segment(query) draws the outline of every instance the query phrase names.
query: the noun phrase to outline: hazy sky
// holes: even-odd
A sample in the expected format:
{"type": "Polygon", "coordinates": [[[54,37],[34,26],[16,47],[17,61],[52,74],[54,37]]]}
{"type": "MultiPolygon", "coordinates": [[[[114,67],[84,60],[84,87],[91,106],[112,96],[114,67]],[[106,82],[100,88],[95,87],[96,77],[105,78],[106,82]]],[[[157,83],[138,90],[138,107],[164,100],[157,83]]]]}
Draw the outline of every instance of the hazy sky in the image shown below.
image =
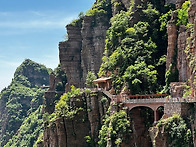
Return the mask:
{"type": "Polygon", "coordinates": [[[27,58],[39,63],[46,65],[47,67],[54,68],[58,65],[59,61],[58,54],[58,43],[64,40],[64,35],[66,34],[65,25],[69,23],[76,18],[80,12],[85,12],[91,7],[95,0],[0,0],[0,90],[5,87],[9,85],[13,76],[15,69],[27,58]]]}

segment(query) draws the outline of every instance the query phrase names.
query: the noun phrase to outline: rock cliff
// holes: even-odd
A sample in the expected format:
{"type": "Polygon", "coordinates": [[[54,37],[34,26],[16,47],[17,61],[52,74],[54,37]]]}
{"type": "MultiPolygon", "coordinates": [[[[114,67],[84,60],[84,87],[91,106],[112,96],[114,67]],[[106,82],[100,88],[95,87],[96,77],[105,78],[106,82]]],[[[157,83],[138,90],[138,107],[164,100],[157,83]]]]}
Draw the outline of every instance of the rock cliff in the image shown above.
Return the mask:
{"type": "MultiPolygon", "coordinates": [[[[68,40],[63,42],[59,42],[59,53],[60,63],[62,68],[67,76],[68,83],[66,91],[69,91],[71,85],[82,88],[86,86],[84,85],[88,71],[94,72],[96,74],[98,73],[102,60],[103,55],[105,48],[105,42],[107,31],[110,26],[110,20],[112,16],[113,16],[122,10],[127,11],[132,7],[131,11],[133,11],[135,15],[132,15],[131,24],[133,25],[139,21],[140,15],[141,10],[137,9],[137,5],[141,5],[142,1],[134,0],[131,6],[130,0],[116,0],[112,1],[108,0],[105,0],[105,3],[107,3],[107,8],[104,13],[94,14],[88,15],[88,14],[82,17],[68,25],[66,27],[68,35],[68,40]]],[[[94,5],[95,5],[101,1],[97,0],[94,5]]],[[[106,8],[104,6],[100,8],[102,10],[106,8]]]]}
{"type": "MultiPolygon", "coordinates": [[[[172,73],[173,71],[174,73],[175,67],[178,71],[178,75],[179,82],[186,82],[186,84],[190,86],[190,90],[192,90],[192,96],[195,96],[195,55],[196,39],[195,35],[196,31],[196,23],[195,25],[196,19],[196,14],[195,16],[196,10],[196,3],[194,0],[190,0],[190,7],[188,11],[188,25],[177,25],[177,14],[175,11],[172,15],[171,19],[168,23],[168,45],[167,54],[166,67],[167,71],[169,68],[169,66],[173,65],[172,73]]],[[[176,6],[177,8],[181,8],[182,4],[183,4],[184,0],[180,0],[176,2],[176,6]]],[[[182,88],[183,92],[184,88],[182,88]]]]}
{"type": "MultiPolygon", "coordinates": [[[[45,122],[43,139],[43,143],[44,147],[65,147],[74,146],[78,147],[91,146],[98,147],[98,142],[100,138],[100,130],[104,128],[103,125],[105,125],[104,119],[113,114],[121,109],[119,105],[113,102],[108,98],[101,92],[87,92],[75,97],[71,97],[68,103],[71,109],[77,110],[79,108],[81,109],[71,117],[67,116],[62,117],[58,117],[52,121],[48,122],[45,122]]],[[[140,107],[141,108],[136,108],[127,113],[128,119],[130,123],[130,131],[124,134],[119,135],[121,132],[118,134],[114,134],[124,139],[121,144],[122,147],[133,147],[137,146],[146,147],[151,147],[151,140],[148,134],[148,127],[147,123],[150,119],[150,125],[154,124],[153,123],[153,114],[152,110],[140,107]],[[152,117],[149,117],[145,114],[150,113],[152,117]]],[[[107,139],[105,143],[108,147],[117,145],[116,144],[113,136],[110,137],[113,139],[107,139]]],[[[115,126],[117,122],[121,122],[120,117],[115,124],[109,124],[114,126],[113,130],[121,126],[115,126]]],[[[116,118],[113,116],[110,121],[114,121],[116,118]]],[[[110,138],[109,131],[106,138],[110,138]]],[[[119,131],[118,129],[113,131],[119,131]]]]}
{"type": "MultiPolygon", "coordinates": [[[[79,112],[72,117],[61,117],[56,119],[48,124],[45,123],[44,136],[44,147],[56,147],[83,146],[87,146],[88,144],[86,141],[85,137],[89,136],[90,137],[93,144],[98,141],[98,133],[100,129],[100,125],[103,123],[102,120],[106,112],[109,107],[109,103],[110,101],[109,99],[105,101],[106,102],[101,101],[103,95],[102,94],[98,92],[99,93],[85,93],[80,96],[74,97],[71,98],[69,102],[69,106],[75,109],[80,108],[82,108],[79,112]]],[[[91,141],[89,144],[90,145],[91,141]]]]}
{"type": "MultiPolygon", "coordinates": [[[[65,91],[69,91],[71,85],[75,85],[77,87],[83,88],[88,71],[98,72],[101,64],[101,59],[104,52],[106,35],[107,31],[110,26],[110,18],[122,10],[128,11],[131,5],[131,10],[135,12],[132,16],[131,23],[133,25],[140,20],[140,12],[143,11],[138,9],[142,1],[134,0],[132,6],[129,0],[115,0],[111,1],[107,1],[109,6],[107,13],[96,14],[83,16],[74,22],[66,26],[68,34],[68,40],[59,43],[59,53],[61,68],[66,72],[68,83],[65,91]]],[[[100,92],[89,95],[85,93],[81,96],[71,98],[68,103],[72,108],[83,108],[71,118],[64,117],[66,116],[59,117],[49,123],[45,123],[44,140],[44,147],[55,146],[60,146],[64,147],[75,146],[98,146],[98,139],[99,132],[104,123],[103,119],[106,114],[111,115],[107,113],[108,107],[111,113],[117,112],[120,109],[127,109],[116,105],[112,105],[109,98],[103,98],[104,94],[100,92]],[[86,142],[84,138],[88,139],[86,142]]],[[[194,0],[190,0],[191,4],[188,13],[188,18],[189,26],[181,25],[177,25],[178,13],[173,11],[171,18],[167,26],[168,38],[168,42],[166,62],[166,70],[172,72],[178,71],[177,83],[171,83],[171,91],[176,91],[174,97],[181,97],[185,92],[188,86],[190,85],[191,95],[195,96],[196,81],[195,80],[195,65],[196,27],[196,3],[194,0]]],[[[121,147],[132,146],[150,147],[152,144],[156,147],[163,146],[168,147],[168,136],[164,132],[164,126],[159,131],[157,127],[152,127],[150,133],[152,141],[150,139],[148,131],[149,125],[145,122],[147,118],[145,117],[153,116],[153,112],[145,113],[147,112],[146,108],[140,107],[127,112],[127,114],[131,127],[132,131],[129,135],[127,140],[121,143],[121,147]]],[[[55,92],[53,87],[53,91],[47,93],[51,99],[47,99],[48,103],[46,106],[45,112],[54,113],[55,92]]],[[[180,9],[185,0],[166,0],[165,3],[171,3],[176,4],[176,8],[180,9]]],[[[108,147],[114,145],[114,141],[109,140],[109,133],[107,133],[107,137],[106,143],[108,147]]],[[[194,124],[190,124],[192,131],[196,128],[194,124]]],[[[192,106],[189,104],[186,110],[190,110],[192,106]]],[[[152,126],[153,118],[150,118],[149,122],[152,126]]],[[[188,115],[192,112],[187,111],[186,115],[188,115]]],[[[97,0],[95,4],[99,3],[101,1],[97,0]]],[[[170,107],[175,108],[176,104],[170,107]]],[[[180,105],[179,107],[185,107],[180,105]]]]}
{"type": "Polygon", "coordinates": [[[77,87],[84,87],[85,80],[88,72],[89,71],[96,73],[98,72],[102,61],[101,59],[103,55],[105,43],[106,32],[109,26],[110,16],[107,14],[103,14],[99,16],[85,16],[78,21],[78,25],[70,24],[66,26],[69,39],[67,41],[59,43],[59,53],[60,61],[62,69],[66,72],[67,78],[69,85],[66,86],[70,87],[70,85],[74,85],[77,87]]]}
{"type": "MultiPolygon", "coordinates": [[[[177,26],[177,19],[179,19],[177,16],[177,12],[173,12],[171,20],[168,23],[168,28],[167,26],[168,34],[168,44],[167,53],[166,68],[168,71],[171,65],[174,73],[175,67],[178,72],[178,77],[179,81],[176,81],[170,84],[171,92],[171,97],[180,97],[185,96],[194,97],[196,96],[195,85],[195,69],[196,37],[196,0],[190,0],[190,6],[188,10],[188,22],[186,25],[182,24],[177,26]]],[[[153,146],[156,147],[166,147],[170,146],[168,140],[168,135],[165,130],[165,125],[160,126],[156,126],[150,129],[150,134],[154,143],[153,146]]],[[[195,124],[195,113],[190,111],[195,111],[195,104],[189,104],[187,109],[184,105],[186,115],[182,115],[188,124],[190,130],[193,132],[196,127],[195,124]],[[192,119],[186,117],[191,115],[192,119]]],[[[184,0],[176,0],[176,8],[178,9],[182,8],[182,4],[186,1],[184,0]]],[[[196,146],[195,136],[193,135],[192,139],[194,144],[186,146],[196,146]]],[[[177,108],[177,104],[176,106],[168,110],[171,111],[177,108]]]]}

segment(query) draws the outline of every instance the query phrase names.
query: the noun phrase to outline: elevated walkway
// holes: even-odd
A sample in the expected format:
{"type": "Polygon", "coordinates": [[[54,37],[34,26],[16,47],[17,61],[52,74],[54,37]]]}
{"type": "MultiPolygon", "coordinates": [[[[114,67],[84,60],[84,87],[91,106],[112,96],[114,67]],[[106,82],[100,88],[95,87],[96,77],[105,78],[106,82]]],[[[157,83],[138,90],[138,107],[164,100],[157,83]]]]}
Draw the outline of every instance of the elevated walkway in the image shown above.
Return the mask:
{"type": "Polygon", "coordinates": [[[169,98],[167,94],[161,94],[143,95],[128,95],[130,96],[123,95],[113,95],[108,92],[109,91],[103,90],[102,91],[103,93],[113,101],[117,103],[122,103],[124,107],[128,108],[129,111],[136,107],[146,107],[151,108],[154,112],[154,120],[155,122],[159,120],[158,108],[162,106],[162,108],[165,104],[180,103],[194,103],[196,102],[196,98],[191,97],[179,98],[169,98]]]}
{"type": "Polygon", "coordinates": [[[113,95],[108,92],[109,91],[103,90],[102,91],[103,93],[112,100],[113,100],[113,95]]]}

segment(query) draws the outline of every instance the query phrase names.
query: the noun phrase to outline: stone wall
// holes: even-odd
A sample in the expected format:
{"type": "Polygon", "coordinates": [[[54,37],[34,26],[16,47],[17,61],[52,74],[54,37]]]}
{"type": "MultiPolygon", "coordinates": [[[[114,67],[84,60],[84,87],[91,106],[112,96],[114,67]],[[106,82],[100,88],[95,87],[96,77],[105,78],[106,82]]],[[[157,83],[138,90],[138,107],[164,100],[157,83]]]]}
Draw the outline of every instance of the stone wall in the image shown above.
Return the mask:
{"type": "Polygon", "coordinates": [[[168,116],[172,116],[174,114],[178,114],[182,116],[183,117],[187,117],[190,113],[191,104],[184,102],[171,102],[169,103],[165,103],[164,106],[164,114],[166,114],[168,116]]]}
{"type": "Polygon", "coordinates": [[[171,3],[175,4],[176,2],[176,0],[166,0],[165,3],[167,4],[171,3]]]}

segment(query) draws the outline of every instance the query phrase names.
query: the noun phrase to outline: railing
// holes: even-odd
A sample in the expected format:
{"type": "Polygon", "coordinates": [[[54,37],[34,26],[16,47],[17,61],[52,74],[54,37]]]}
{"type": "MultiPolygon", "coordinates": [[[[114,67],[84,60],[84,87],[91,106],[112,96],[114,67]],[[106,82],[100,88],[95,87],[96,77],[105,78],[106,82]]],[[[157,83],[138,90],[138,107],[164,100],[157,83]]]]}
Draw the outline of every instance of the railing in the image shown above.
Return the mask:
{"type": "Polygon", "coordinates": [[[166,103],[175,102],[188,102],[186,103],[192,102],[196,102],[196,98],[192,97],[186,97],[184,98],[168,98],[166,99],[166,103]]]}
{"type": "Polygon", "coordinates": [[[144,102],[146,103],[158,101],[156,102],[160,101],[159,102],[161,101],[162,103],[163,99],[165,100],[164,96],[165,97],[169,95],[165,94],[153,94],[151,95],[130,95],[128,96],[124,95],[126,96],[118,95],[112,96],[112,100],[116,101],[117,102],[122,102],[126,103],[130,102],[134,103],[132,102],[136,103],[136,102],[140,103],[140,102],[144,103],[144,102]]]}
{"type": "Polygon", "coordinates": [[[196,98],[190,97],[180,98],[176,98],[166,97],[169,95],[165,94],[160,94],[144,95],[130,95],[126,96],[118,95],[112,95],[107,91],[103,89],[91,88],[89,88],[93,91],[101,91],[106,95],[112,100],[116,102],[129,103],[165,103],[180,102],[178,103],[184,102],[189,103],[196,102],[196,98]]]}
{"type": "Polygon", "coordinates": [[[129,95],[128,97],[132,99],[145,99],[158,98],[166,98],[164,97],[168,96],[168,94],[153,94],[149,95],[129,95]]]}
{"type": "Polygon", "coordinates": [[[196,98],[191,97],[179,98],[166,98],[168,97],[162,98],[148,98],[140,99],[142,98],[138,99],[133,99],[133,96],[132,98],[128,97],[117,96],[113,96],[112,99],[112,100],[116,102],[129,103],[170,103],[174,102],[183,103],[181,102],[189,103],[196,102],[196,98]]]}
{"type": "Polygon", "coordinates": [[[121,102],[126,103],[165,103],[166,99],[167,98],[156,98],[152,99],[126,99],[123,101],[121,102]]]}

